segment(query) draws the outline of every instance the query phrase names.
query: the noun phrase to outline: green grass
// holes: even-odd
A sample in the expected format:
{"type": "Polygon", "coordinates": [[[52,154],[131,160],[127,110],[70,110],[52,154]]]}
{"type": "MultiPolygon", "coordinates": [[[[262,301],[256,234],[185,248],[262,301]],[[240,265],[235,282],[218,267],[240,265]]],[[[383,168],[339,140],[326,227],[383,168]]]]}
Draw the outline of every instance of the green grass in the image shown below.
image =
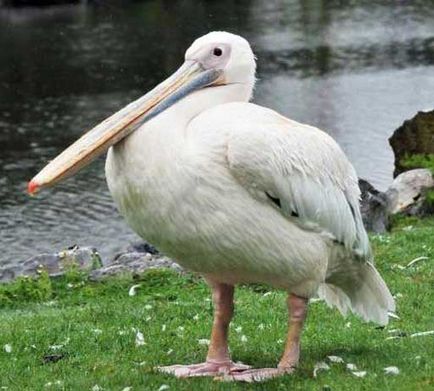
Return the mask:
{"type": "MultiPolygon", "coordinates": [[[[180,380],[154,372],[153,367],[163,364],[200,362],[206,356],[206,346],[199,344],[198,339],[209,338],[212,310],[207,286],[198,278],[190,275],[180,276],[168,271],[150,271],[137,280],[128,277],[111,279],[103,283],[90,283],[79,273],[71,273],[65,277],[50,281],[43,275],[40,283],[22,280],[0,288],[0,389],[15,390],[90,390],[96,385],[105,390],[123,390],[126,386],[136,390],[157,390],[164,384],[175,390],[422,390],[434,390],[434,335],[414,338],[387,339],[390,329],[399,329],[408,334],[434,329],[434,276],[433,269],[434,247],[434,220],[401,219],[395,222],[395,230],[390,234],[372,237],[378,267],[394,294],[400,293],[397,300],[399,319],[393,320],[384,330],[351,316],[346,319],[320,302],[312,303],[303,338],[301,365],[294,374],[260,384],[249,385],[217,382],[210,379],[200,378],[180,380]],[[341,364],[331,364],[330,371],[321,371],[315,379],[312,374],[315,363],[325,360],[328,355],[337,355],[367,373],[364,378],[357,378],[341,364]],[[401,372],[398,376],[384,375],[383,367],[397,366],[401,372]],[[430,257],[406,269],[399,268],[419,256],[430,257]],[[136,329],[143,333],[145,345],[135,346],[136,329]],[[128,290],[134,284],[141,284],[135,296],[128,296],[128,290]],[[55,354],[60,361],[44,363],[44,357],[55,354]],[[13,350],[8,354],[3,347],[8,343],[13,350]]],[[[262,286],[250,286],[236,289],[236,312],[231,329],[230,346],[234,359],[259,367],[275,366],[281,353],[286,331],[285,293],[262,286]],[[247,336],[247,342],[242,342],[241,335],[247,336]]]]}

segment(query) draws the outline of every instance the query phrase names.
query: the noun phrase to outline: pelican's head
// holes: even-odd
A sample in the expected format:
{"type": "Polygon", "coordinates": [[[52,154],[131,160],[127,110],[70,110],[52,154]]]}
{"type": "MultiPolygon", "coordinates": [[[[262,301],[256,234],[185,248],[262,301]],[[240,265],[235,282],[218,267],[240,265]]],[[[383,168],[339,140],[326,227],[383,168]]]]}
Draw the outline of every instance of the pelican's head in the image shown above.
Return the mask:
{"type": "Polygon", "coordinates": [[[211,32],[195,40],[185,54],[185,62],[192,61],[200,64],[203,69],[213,69],[221,72],[220,81],[215,85],[243,84],[250,93],[249,98],[253,89],[255,78],[255,72],[256,66],[254,54],[247,40],[240,36],[226,32],[211,32]]]}
{"type": "Polygon", "coordinates": [[[197,39],[186,52],[184,64],[171,76],[148,93],[119,111],[86,133],[47,165],[27,184],[30,195],[41,189],[49,186],[72,175],[95,159],[147,121],[165,110],[186,96],[204,88],[221,88],[226,85],[238,85],[243,92],[242,99],[248,100],[252,93],[255,77],[255,58],[248,42],[242,37],[225,32],[212,32],[197,39]]]}

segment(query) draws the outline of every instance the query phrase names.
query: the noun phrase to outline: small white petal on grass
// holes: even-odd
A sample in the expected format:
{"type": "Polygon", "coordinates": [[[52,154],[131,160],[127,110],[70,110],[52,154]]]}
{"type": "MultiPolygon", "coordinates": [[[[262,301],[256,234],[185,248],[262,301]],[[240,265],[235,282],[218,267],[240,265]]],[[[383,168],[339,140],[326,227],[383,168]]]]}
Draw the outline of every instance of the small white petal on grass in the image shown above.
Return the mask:
{"type": "Polygon", "coordinates": [[[351,363],[347,363],[346,368],[351,371],[355,371],[357,370],[357,366],[355,364],[351,363]]]}
{"type": "Polygon", "coordinates": [[[132,387],[125,387],[121,390],[124,391],[131,391],[132,389],[132,387]]]}
{"type": "Polygon", "coordinates": [[[143,307],[147,310],[150,310],[154,307],[152,305],[148,304],[143,307]]]}
{"type": "Polygon", "coordinates": [[[418,257],[409,262],[406,266],[406,268],[408,268],[414,265],[414,264],[423,260],[427,260],[430,258],[425,256],[421,256],[419,257],[418,257]]]}
{"type": "Polygon", "coordinates": [[[167,390],[170,388],[168,385],[164,384],[162,385],[161,385],[159,389],[158,390],[158,391],[162,391],[167,390]]]}
{"type": "Polygon", "coordinates": [[[101,329],[95,328],[97,329],[92,329],[93,333],[97,334],[98,335],[102,334],[103,331],[101,329]]]}
{"type": "Polygon", "coordinates": [[[430,331],[419,332],[411,334],[410,337],[414,337],[425,336],[432,335],[434,334],[434,330],[430,330],[430,331]]]}
{"type": "Polygon", "coordinates": [[[260,330],[264,330],[265,327],[263,323],[261,323],[260,325],[259,323],[258,329],[260,330]]]}
{"type": "Polygon", "coordinates": [[[149,316],[145,318],[145,321],[149,322],[149,321],[153,319],[151,318],[153,317],[149,316]]]}
{"type": "Polygon", "coordinates": [[[134,285],[129,289],[128,294],[130,296],[134,296],[136,295],[136,291],[141,285],[142,284],[138,284],[134,285]]]}
{"type": "Polygon", "coordinates": [[[49,349],[54,350],[58,350],[62,349],[64,345],[60,344],[58,345],[51,345],[50,344],[49,349]]]}
{"type": "Polygon", "coordinates": [[[386,375],[398,375],[400,373],[399,369],[395,366],[391,366],[383,368],[385,372],[386,375]]]}
{"type": "Polygon", "coordinates": [[[4,347],[4,351],[7,353],[11,353],[12,351],[12,345],[10,344],[5,344],[4,347]]]}
{"type": "Polygon", "coordinates": [[[269,292],[264,293],[263,296],[264,297],[266,297],[272,294],[273,293],[269,291],[269,292]]]}
{"type": "Polygon", "coordinates": [[[235,328],[235,332],[240,333],[241,333],[242,329],[242,326],[239,326],[235,328]]]}
{"type": "Polygon", "coordinates": [[[47,382],[44,386],[44,387],[48,387],[47,388],[52,386],[53,383],[51,382],[47,382]]]}
{"type": "Polygon", "coordinates": [[[361,377],[359,378],[366,377],[364,376],[368,373],[365,371],[352,371],[352,374],[357,377],[361,377]]]}
{"type": "Polygon", "coordinates": [[[351,326],[351,322],[347,322],[345,325],[346,328],[350,328],[351,326]]]}
{"type": "Polygon", "coordinates": [[[241,341],[241,342],[245,343],[249,340],[248,339],[245,335],[242,335],[240,339],[241,341]]]}
{"type": "Polygon", "coordinates": [[[279,345],[283,344],[284,340],[283,342],[283,339],[279,339],[275,342],[279,345]]]}
{"type": "Polygon", "coordinates": [[[397,292],[394,296],[393,294],[393,298],[398,299],[398,298],[402,298],[403,296],[403,294],[398,292],[398,294],[397,292]]]}
{"type": "Polygon", "coordinates": [[[94,391],[100,391],[102,390],[102,386],[101,388],[98,384],[95,384],[92,388],[91,390],[94,391]]]}
{"type": "Polygon", "coordinates": [[[317,376],[318,371],[323,370],[330,370],[330,368],[328,364],[322,361],[323,362],[317,362],[314,367],[313,374],[314,377],[318,377],[317,376]]]}
{"type": "Polygon", "coordinates": [[[208,339],[198,339],[199,346],[200,345],[204,345],[208,346],[210,344],[210,340],[208,339]]]}
{"type": "Polygon", "coordinates": [[[173,349],[169,349],[166,354],[168,355],[172,354],[174,350],[173,349]]]}
{"type": "Polygon", "coordinates": [[[392,270],[393,269],[405,270],[406,268],[407,267],[397,264],[392,264],[391,268],[392,266],[392,270]]]}
{"type": "Polygon", "coordinates": [[[337,363],[344,363],[344,361],[340,356],[336,356],[330,355],[332,356],[327,356],[327,357],[330,362],[337,363]]]}
{"type": "Polygon", "coordinates": [[[394,313],[389,311],[388,314],[388,316],[392,318],[397,319],[398,319],[399,321],[400,317],[394,313]]]}
{"type": "Polygon", "coordinates": [[[193,320],[197,321],[198,319],[199,321],[199,315],[197,314],[193,316],[193,320]]]}
{"type": "Polygon", "coordinates": [[[166,324],[163,324],[161,330],[163,332],[167,331],[166,330],[166,324]]]}
{"type": "Polygon", "coordinates": [[[384,339],[386,340],[390,340],[399,339],[403,337],[404,336],[396,335],[395,336],[391,336],[384,339]]]}
{"type": "Polygon", "coordinates": [[[126,333],[126,331],[124,330],[119,330],[118,333],[118,335],[125,335],[126,333]]]}
{"type": "Polygon", "coordinates": [[[144,336],[138,329],[136,333],[135,343],[136,347],[145,345],[144,336]]]}

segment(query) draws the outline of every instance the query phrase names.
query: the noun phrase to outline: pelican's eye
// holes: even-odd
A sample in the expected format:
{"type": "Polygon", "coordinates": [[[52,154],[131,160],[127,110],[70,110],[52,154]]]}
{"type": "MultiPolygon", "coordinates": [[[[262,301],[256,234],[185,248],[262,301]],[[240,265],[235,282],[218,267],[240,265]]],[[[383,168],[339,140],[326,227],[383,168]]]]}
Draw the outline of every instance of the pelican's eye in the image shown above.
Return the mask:
{"type": "Polygon", "coordinates": [[[213,55],[217,56],[221,56],[223,53],[222,49],[218,47],[216,47],[215,49],[214,47],[213,54],[213,55]]]}

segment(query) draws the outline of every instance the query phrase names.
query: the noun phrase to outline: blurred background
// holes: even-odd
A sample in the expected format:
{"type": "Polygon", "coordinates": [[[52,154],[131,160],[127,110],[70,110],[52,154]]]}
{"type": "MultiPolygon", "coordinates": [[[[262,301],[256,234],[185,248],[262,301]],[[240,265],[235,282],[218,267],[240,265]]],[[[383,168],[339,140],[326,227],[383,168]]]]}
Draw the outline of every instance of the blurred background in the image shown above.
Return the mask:
{"type": "Polygon", "coordinates": [[[43,165],[76,139],[82,133],[127,103],[143,94],[182,64],[184,52],[195,38],[212,30],[225,30],[242,35],[249,40],[258,58],[258,81],[253,101],[272,108],[289,117],[324,129],[336,139],[355,166],[359,176],[368,180],[382,191],[392,181],[393,155],[387,139],[402,122],[420,110],[432,108],[434,91],[434,8],[432,0],[418,1],[243,0],[197,1],[190,0],[108,1],[60,1],[0,0],[0,265],[16,263],[40,252],[54,252],[75,244],[96,246],[105,260],[137,238],[118,215],[106,186],[102,158],[77,176],[33,198],[26,195],[26,183],[43,165]]]}

